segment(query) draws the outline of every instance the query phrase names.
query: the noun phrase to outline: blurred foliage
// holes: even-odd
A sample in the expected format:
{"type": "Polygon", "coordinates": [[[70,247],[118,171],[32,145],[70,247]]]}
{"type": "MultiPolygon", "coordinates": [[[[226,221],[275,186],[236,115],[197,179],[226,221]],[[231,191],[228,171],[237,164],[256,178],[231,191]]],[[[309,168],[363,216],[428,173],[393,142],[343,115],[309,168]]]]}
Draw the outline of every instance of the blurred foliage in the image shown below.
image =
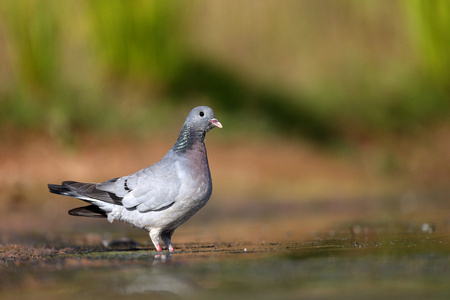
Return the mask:
{"type": "MultiPolygon", "coordinates": [[[[192,59],[183,66],[182,72],[171,83],[170,89],[172,102],[181,101],[192,95],[206,95],[210,98],[215,100],[214,106],[218,111],[231,115],[236,114],[235,124],[242,124],[243,119],[249,126],[248,119],[257,118],[265,120],[265,125],[259,126],[260,130],[273,131],[267,127],[274,127],[279,131],[294,134],[300,134],[319,142],[331,142],[337,133],[333,127],[333,123],[322,119],[317,110],[301,100],[300,95],[292,96],[273,87],[264,87],[247,84],[234,73],[223,67],[215,66],[213,63],[192,59]],[[237,112],[246,112],[244,114],[237,112]]],[[[234,129],[239,130],[239,125],[234,129]]]]}
{"type": "MultiPolygon", "coordinates": [[[[3,0],[0,9],[0,62],[5,66],[0,71],[0,126],[46,129],[61,139],[70,139],[75,130],[145,131],[168,123],[167,113],[196,104],[209,104],[231,124],[240,124],[244,116],[247,124],[262,132],[273,131],[303,136],[319,142],[330,142],[392,132],[411,132],[440,120],[448,120],[450,109],[450,59],[448,55],[450,42],[449,22],[450,2],[444,0],[378,1],[287,1],[282,4],[269,0],[250,2],[243,6],[225,1],[212,2],[199,0],[188,4],[175,0],[166,1],[48,0],[3,0]],[[209,19],[221,19],[215,23],[207,23],[209,19]]],[[[237,132],[241,130],[239,126],[229,126],[237,132]]]]}
{"type": "MultiPolygon", "coordinates": [[[[29,93],[36,93],[41,94],[53,90],[58,83],[59,62],[61,47],[61,42],[58,15],[58,7],[53,2],[41,1],[8,1],[3,3],[3,15],[8,36],[11,40],[14,64],[15,64],[14,70],[17,77],[17,82],[21,89],[29,89],[29,93]]],[[[42,95],[42,101],[46,101],[45,95],[42,95]]]]}
{"type": "Polygon", "coordinates": [[[176,73],[183,59],[183,44],[180,37],[180,21],[183,2],[171,0],[167,1],[154,1],[136,0],[131,2],[127,1],[87,0],[90,20],[92,24],[92,39],[95,43],[98,57],[103,60],[106,68],[109,72],[133,79],[164,83],[176,73]]]}
{"type": "Polygon", "coordinates": [[[423,59],[422,61],[430,75],[435,80],[449,88],[450,88],[450,35],[449,31],[450,25],[450,5],[449,1],[443,0],[430,1],[418,0],[405,1],[405,5],[408,11],[411,22],[411,26],[414,31],[413,35],[416,42],[420,48],[423,59]]]}

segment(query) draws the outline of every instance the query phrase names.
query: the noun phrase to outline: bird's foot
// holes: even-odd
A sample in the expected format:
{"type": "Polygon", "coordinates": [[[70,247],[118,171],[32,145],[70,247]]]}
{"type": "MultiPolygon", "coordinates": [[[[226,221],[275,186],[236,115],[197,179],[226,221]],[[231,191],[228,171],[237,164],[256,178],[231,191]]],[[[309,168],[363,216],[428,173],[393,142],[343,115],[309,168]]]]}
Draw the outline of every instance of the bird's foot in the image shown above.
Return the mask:
{"type": "Polygon", "coordinates": [[[168,248],[169,252],[174,252],[174,249],[172,245],[171,246],[170,244],[168,248]]]}
{"type": "Polygon", "coordinates": [[[160,245],[157,245],[155,246],[157,251],[160,252],[162,251],[162,249],[160,245]]]}

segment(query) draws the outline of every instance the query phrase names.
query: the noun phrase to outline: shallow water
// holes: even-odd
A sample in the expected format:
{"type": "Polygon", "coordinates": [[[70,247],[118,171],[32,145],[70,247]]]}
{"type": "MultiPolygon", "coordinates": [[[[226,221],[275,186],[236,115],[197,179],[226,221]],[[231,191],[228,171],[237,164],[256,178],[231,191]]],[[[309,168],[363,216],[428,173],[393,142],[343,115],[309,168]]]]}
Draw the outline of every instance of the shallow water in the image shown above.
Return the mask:
{"type": "Polygon", "coordinates": [[[336,298],[381,298],[418,299],[445,298],[450,295],[450,241],[448,236],[439,236],[424,234],[382,237],[367,242],[349,238],[320,239],[295,243],[249,244],[220,244],[212,245],[190,244],[172,254],[165,252],[161,254],[148,249],[113,250],[100,247],[78,248],[74,247],[56,248],[37,247],[32,249],[13,246],[3,248],[0,281],[0,299],[93,299],[114,297],[114,299],[130,298],[137,299],[155,297],[162,299],[182,298],[195,299],[243,299],[252,298],[263,299],[336,298]]]}

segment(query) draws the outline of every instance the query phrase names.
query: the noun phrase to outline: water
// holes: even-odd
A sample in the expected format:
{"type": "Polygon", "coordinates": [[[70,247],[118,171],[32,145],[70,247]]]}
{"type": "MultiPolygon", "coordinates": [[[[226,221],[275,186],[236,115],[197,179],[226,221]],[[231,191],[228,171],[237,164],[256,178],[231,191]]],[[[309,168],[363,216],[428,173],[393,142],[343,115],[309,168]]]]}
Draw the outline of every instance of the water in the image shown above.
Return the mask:
{"type": "Polygon", "coordinates": [[[422,234],[400,237],[379,237],[377,241],[357,241],[351,238],[331,239],[320,239],[295,243],[249,244],[190,245],[174,254],[153,252],[149,249],[113,250],[102,248],[73,248],[69,247],[58,249],[36,248],[34,253],[28,249],[4,249],[0,277],[1,299],[85,299],[127,298],[140,299],[155,297],[162,299],[248,299],[355,298],[444,299],[450,295],[449,237],[422,234]],[[5,255],[24,251],[22,259],[14,259],[5,255]]]}

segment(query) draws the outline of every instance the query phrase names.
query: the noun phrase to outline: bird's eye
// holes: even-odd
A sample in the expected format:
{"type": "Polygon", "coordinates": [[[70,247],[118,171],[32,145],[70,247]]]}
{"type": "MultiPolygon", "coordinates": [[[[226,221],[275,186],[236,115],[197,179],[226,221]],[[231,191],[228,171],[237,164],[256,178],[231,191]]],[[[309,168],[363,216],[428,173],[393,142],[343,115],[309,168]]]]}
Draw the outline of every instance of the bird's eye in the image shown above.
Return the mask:
{"type": "Polygon", "coordinates": [[[204,117],[204,112],[202,111],[199,113],[200,117],[204,117]]]}

